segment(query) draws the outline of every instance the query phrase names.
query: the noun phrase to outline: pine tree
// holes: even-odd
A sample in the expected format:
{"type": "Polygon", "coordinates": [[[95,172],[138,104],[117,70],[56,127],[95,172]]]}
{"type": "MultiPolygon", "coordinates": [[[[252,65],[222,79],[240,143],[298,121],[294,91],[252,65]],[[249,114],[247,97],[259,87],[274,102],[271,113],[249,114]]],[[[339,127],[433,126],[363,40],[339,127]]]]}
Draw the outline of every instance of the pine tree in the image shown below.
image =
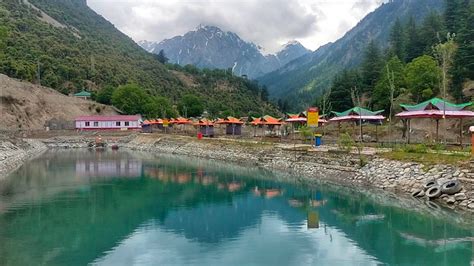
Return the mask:
{"type": "Polygon", "coordinates": [[[459,19],[460,15],[460,9],[461,3],[465,1],[463,0],[446,0],[446,7],[444,15],[446,30],[451,33],[457,33],[460,28],[459,23],[460,23],[459,19]]]}
{"type": "Polygon", "coordinates": [[[336,75],[333,81],[331,89],[331,93],[329,97],[329,103],[331,101],[332,109],[336,111],[344,111],[348,109],[353,107],[351,96],[351,88],[358,87],[358,89],[361,85],[361,78],[359,72],[356,70],[344,70],[336,75]]]}
{"type": "Polygon", "coordinates": [[[164,51],[162,48],[156,56],[155,54],[155,57],[157,60],[163,64],[166,64],[169,60],[166,56],[164,51]]]}
{"type": "Polygon", "coordinates": [[[473,2],[465,12],[460,12],[465,16],[459,20],[465,22],[459,25],[461,25],[459,32],[456,36],[455,40],[458,45],[458,49],[454,59],[453,67],[451,72],[452,78],[452,83],[451,94],[457,99],[462,99],[463,95],[462,91],[463,89],[463,83],[466,78],[469,79],[474,80],[474,8],[474,4],[473,2]]]}
{"type": "Polygon", "coordinates": [[[381,53],[379,48],[376,42],[372,40],[369,43],[365,51],[364,58],[362,64],[361,73],[362,71],[362,76],[363,92],[369,93],[370,95],[378,80],[380,76],[380,73],[383,67],[383,61],[381,53]]]}
{"type": "Polygon", "coordinates": [[[392,49],[393,54],[397,56],[400,60],[404,62],[406,57],[406,36],[404,30],[404,28],[399,18],[397,18],[391,30],[390,37],[389,42],[390,40],[391,51],[392,49]]]}
{"type": "Polygon", "coordinates": [[[422,55],[424,49],[422,41],[420,39],[419,29],[416,24],[416,22],[413,16],[411,16],[408,21],[405,27],[407,41],[406,42],[406,62],[409,62],[413,60],[413,59],[422,55]]]}
{"type": "Polygon", "coordinates": [[[420,31],[420,38],[422,42],[424,49],[424,54],[432,54],[432,47],[440,42],[444,41],[444,37],[446,34],[443,20],[441,16],[436,12],[432,12],[425,18],[422,24],[420,31]]]}
{"type": "Polygon", "coordinates": [[[373,93],[373,99],[374,109],[378,110],[383,109],[388,113],[390,109],[390,102],[391,96],[390,86],[391,78],[394,86],[393,97],[397,97],[401,93],[401,89],[406,87],[405,67],[403,63],[395,56],[390,59],[385,65],[384,70],[381,75],[380,79],[377,83],[373,93]]]}

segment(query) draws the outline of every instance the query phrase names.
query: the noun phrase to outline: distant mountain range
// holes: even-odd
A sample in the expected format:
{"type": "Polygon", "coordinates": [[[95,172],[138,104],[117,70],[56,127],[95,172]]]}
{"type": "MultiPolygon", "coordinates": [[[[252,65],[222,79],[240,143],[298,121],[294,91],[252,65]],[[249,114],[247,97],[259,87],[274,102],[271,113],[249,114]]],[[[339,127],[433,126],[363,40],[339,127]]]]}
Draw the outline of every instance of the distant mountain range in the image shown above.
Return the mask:
{"type": "Polygon", "coordinates": [[[382,47],[387,47],[391,29],[398,17],[403,21],[412,15],[419,22],[429,13],[435,11],[441,11],[444,7],[445,0],[392,0],[387,3],[383,4],[364,18],[341,38],[335,42],[324,45],[315,51],[302,56],[292,61],[275,71],[258,78],[259,81],[267,86],[271,97],[278,99],[288,99],[295,110],[310,105],[318,94],[329,87],[335,74],[345,68],[355,67],[360,63],[369,40],[374,40],[382,47]]]}
{"type": "Polygon", "coordinates": [[[262,52],[263,48],[251,42],[243,41],[237,34],[228,31],[226,32],[215,26],[200,26],[196,30],[190,31],[182,36],[177,36],[170,39],[166,39],[158,43],[146,41],[137,42],[141,47],[150,52],[156,54],[163,50],[171,63],[176,63],[182,65],[191,64],[201,68],[214,68],[225,69],[232,68],[234,74],[239,75],[246,75],[250,78],[255,78],[275,70],[283,66],[293,60],[311,52],[297,41],[292,41],[283,46],[279,53],[266,55],[262,52]]]}

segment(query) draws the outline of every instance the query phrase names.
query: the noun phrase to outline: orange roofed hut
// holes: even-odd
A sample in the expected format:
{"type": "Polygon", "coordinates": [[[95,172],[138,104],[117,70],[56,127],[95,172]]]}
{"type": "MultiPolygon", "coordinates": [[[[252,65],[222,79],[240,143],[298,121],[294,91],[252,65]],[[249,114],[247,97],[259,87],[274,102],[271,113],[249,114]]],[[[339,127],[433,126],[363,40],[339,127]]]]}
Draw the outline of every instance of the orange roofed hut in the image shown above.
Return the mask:
{"type": "Polygon", "coordinates": [[[142,131],[147,133],[151,133],[156,131],[157,129],[162,130],[163,130],[163,120],[161,119],[148,119],[150,120],[145,120],[142,124],[142,131]]]}
{"type": "Polygon", "coordinates": [[[209,137],[214,137],[214,124],[212,121],[205,119],[201,119],[194,123],[195,128],[196,126],[199,132],[204,136],[209,137]]]}
{"type": "Polygon", "coordinates": [[[243,121],[237,118],[229,116],[229,117],[222,119],[218,119],[216,122],[216,124],[226,125],[226,135],[241,135],[242,133],[242,126],[244,123],[243,121]]]}
{"type": "Polygon", "coordinates": [[[177,117],[179,118],[171,119],[169,122],[169,124],[173,126],[174,130],[186,133],[188,132],[188,125],[192,125],[193,123],[193,121],[189,119],[182,117],[177,117]]]}
{"type": "Polygon", "coordinates": [[[273,134],[275,127],[281,128],[279,127],[284,124],[283,120],[279,118],[275,118],[271,116],[267,115],[259,118],[253,118],[252,122],[250,124],[255,127],[254,128],[254,136],[257,136],[256,131],[256,127],[262,128],[263,132],[263,137],[265,134],[265,125],[267,128],[270,132],[270,134],[273,134]]]}

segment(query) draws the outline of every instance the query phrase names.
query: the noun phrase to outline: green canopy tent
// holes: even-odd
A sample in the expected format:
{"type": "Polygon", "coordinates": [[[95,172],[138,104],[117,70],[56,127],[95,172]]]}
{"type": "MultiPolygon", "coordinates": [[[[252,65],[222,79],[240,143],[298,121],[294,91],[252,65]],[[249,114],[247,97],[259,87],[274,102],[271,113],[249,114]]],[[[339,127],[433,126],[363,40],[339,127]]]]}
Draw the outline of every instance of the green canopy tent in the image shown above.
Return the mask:
{"type": "MultiPolygon", "coordinates": [[[[328,120],[331,122],[338,122],[338,129],[340,132],[340,122],[352,122],[356,123],[359,122],[361,127],[360,134],[360,138],[363,142],[362,125],[363,122],[375,122],[381,123],[385,118],[382,114],[384,110],[373,111],[360,107],[355,107],[350,109],[343,112],[332,112],[336,116],[328,120]]],[[[378,142],[377,123],[376,124],[376,138],[378,142]]]]}

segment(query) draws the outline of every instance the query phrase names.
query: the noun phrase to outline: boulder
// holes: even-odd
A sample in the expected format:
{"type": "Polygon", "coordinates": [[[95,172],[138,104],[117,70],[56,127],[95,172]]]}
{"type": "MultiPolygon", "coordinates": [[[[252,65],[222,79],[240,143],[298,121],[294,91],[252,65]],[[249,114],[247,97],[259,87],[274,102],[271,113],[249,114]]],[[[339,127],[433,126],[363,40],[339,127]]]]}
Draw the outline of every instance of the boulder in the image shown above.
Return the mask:
{"type": "Polygon", "coordinates": [[[446,203],[450,204],[454,204],[456,201],[456,199],[452,196],[447,196],[449,197],[445,198],[446,203]]]}
{"type": "Polygon", "coordinates": [[[454,195],[455,200],[458,201],[462,201],[467,199],[467,195],[466,197],[465,193],[458,193],[454,195]]]}

